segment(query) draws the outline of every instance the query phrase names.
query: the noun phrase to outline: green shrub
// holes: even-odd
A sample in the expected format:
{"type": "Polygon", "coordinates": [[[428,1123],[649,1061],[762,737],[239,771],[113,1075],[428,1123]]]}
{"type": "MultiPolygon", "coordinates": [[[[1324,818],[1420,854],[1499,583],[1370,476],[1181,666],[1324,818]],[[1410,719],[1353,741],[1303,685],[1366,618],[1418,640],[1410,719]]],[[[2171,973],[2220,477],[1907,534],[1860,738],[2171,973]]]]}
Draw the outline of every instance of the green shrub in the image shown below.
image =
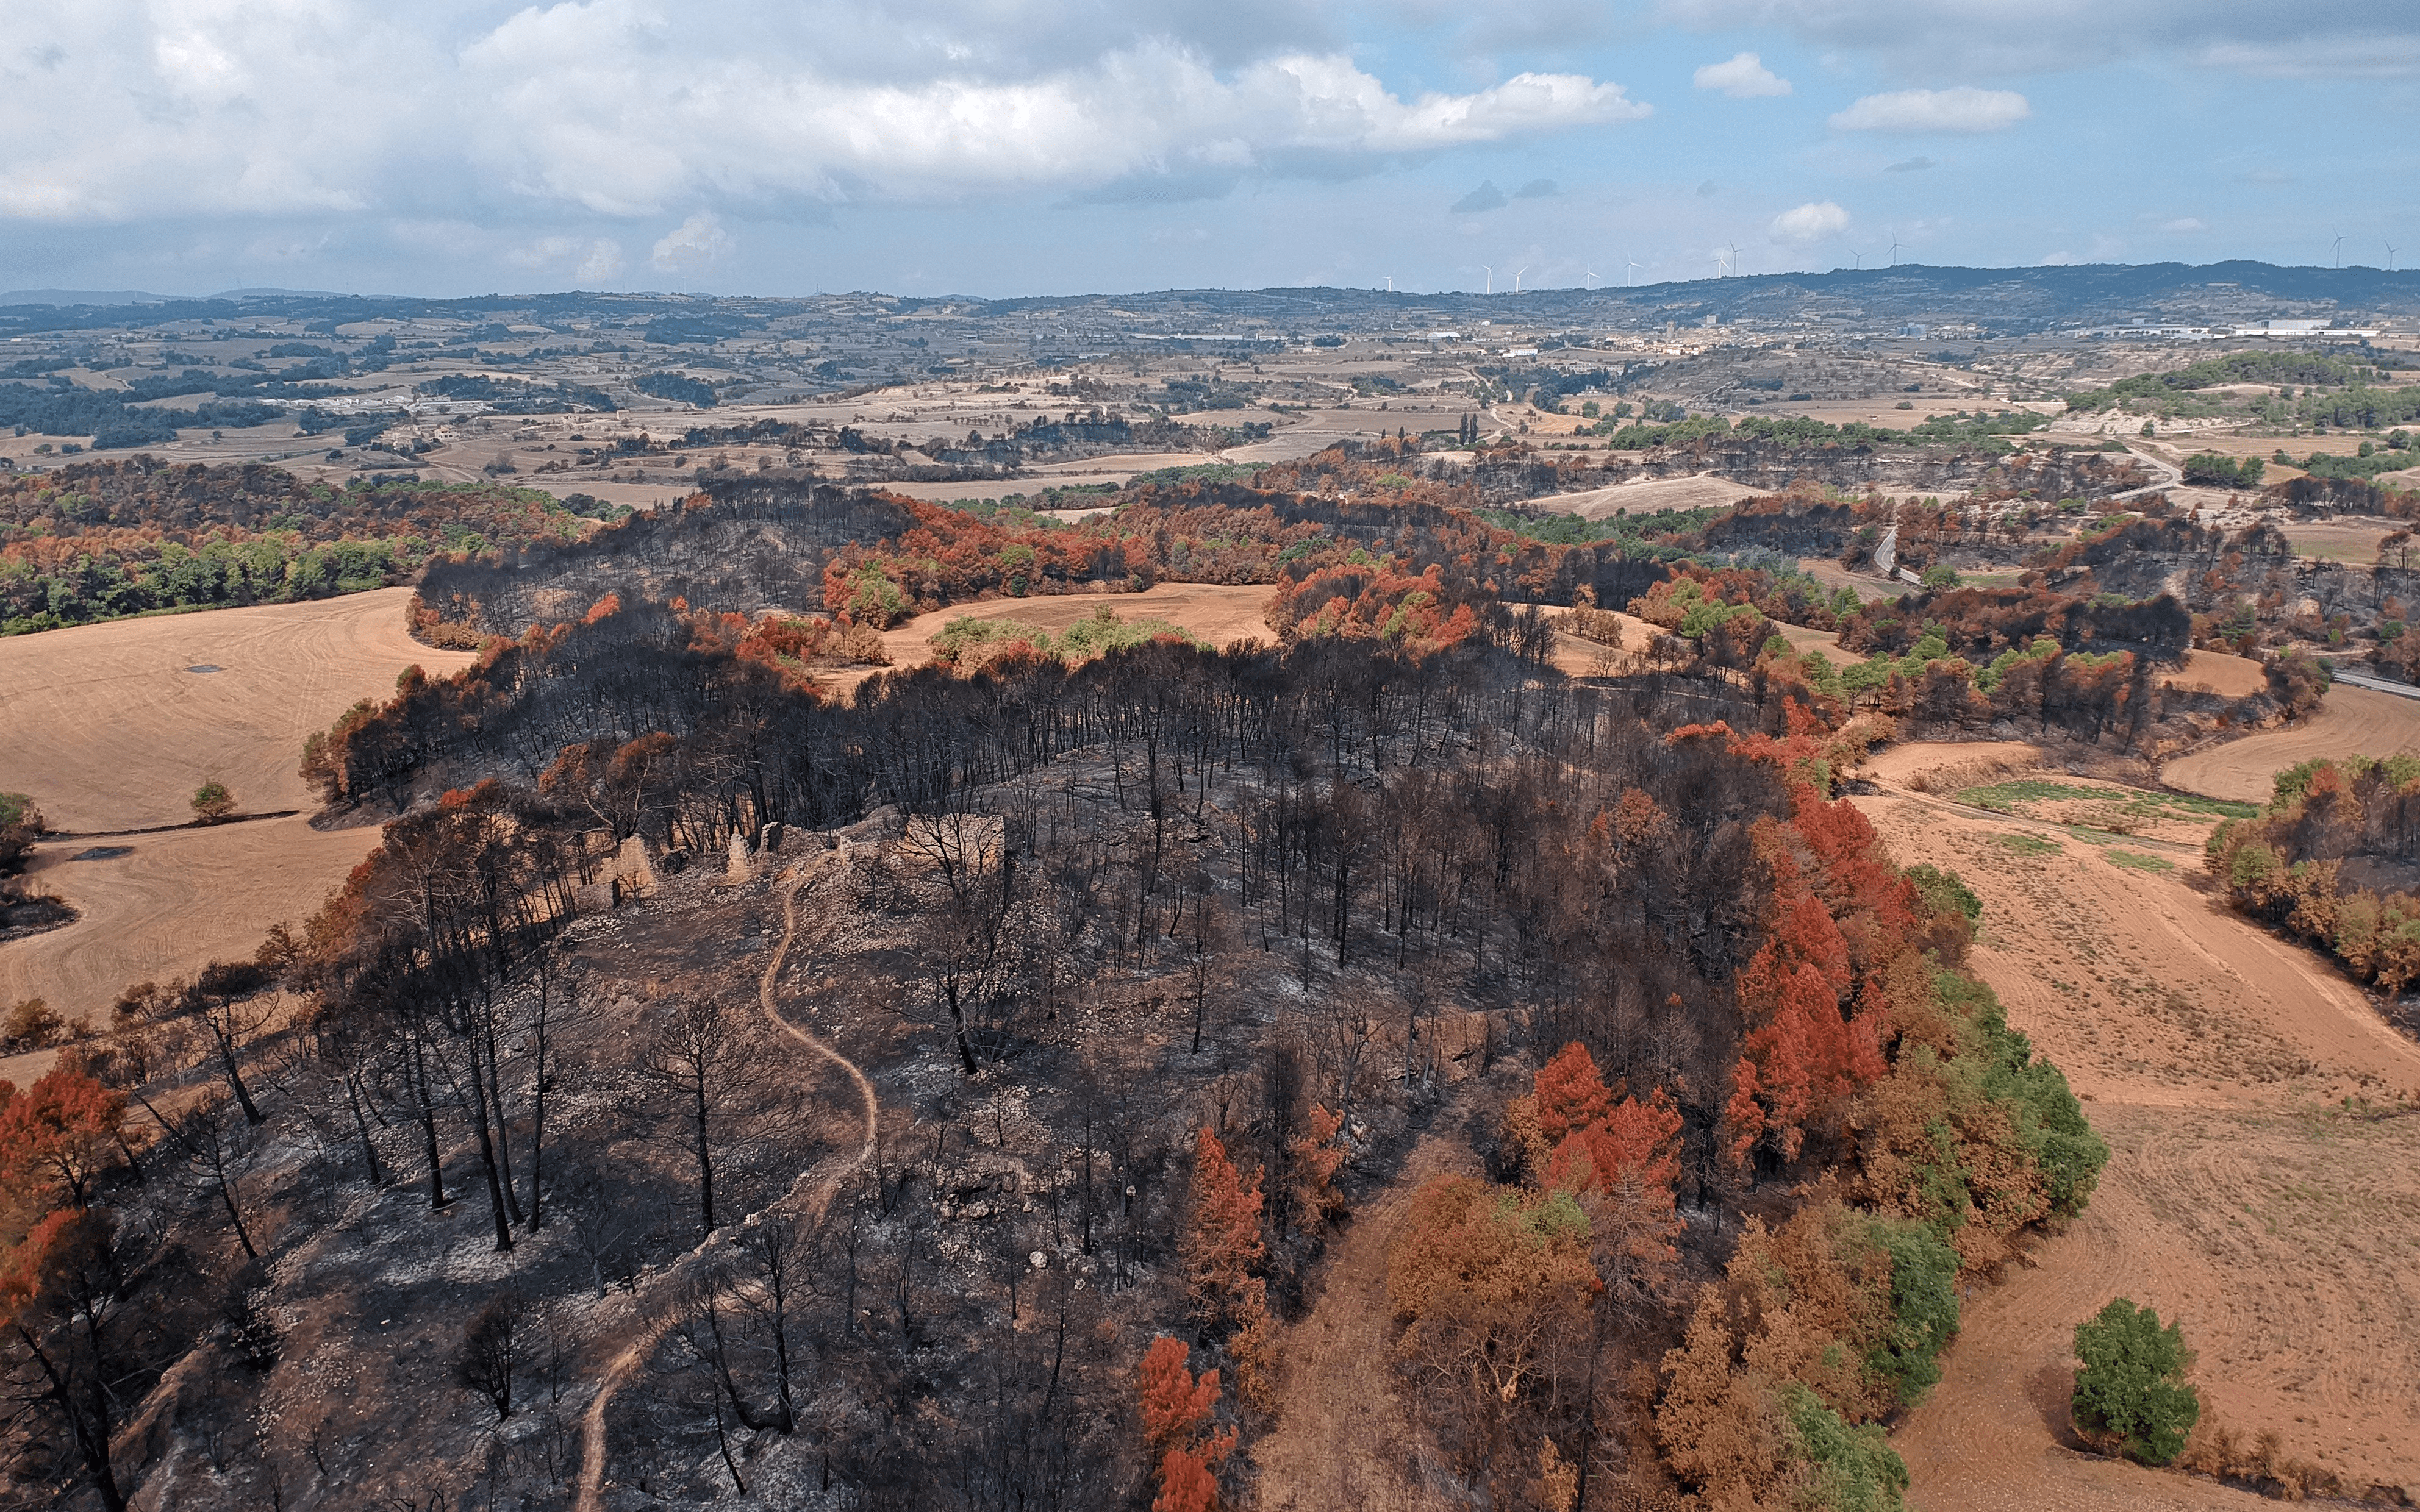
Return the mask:
{"type": "Polygon", "coordinates": [[[1909,1476],[1904,1461],[1889,1447],[1884,1429],[1874,1426],[1853,1427],[1804,1385],[1793,1382],[1784,1389],[1782,1401],[1796,1439],[1798,1451],[1814,1468],[1814,1477],[1802,1494],[1801,1504],[1838,1512],[1900,1512],[1909,1476]]]}
{"type": "Polygon", "coordinates": [[[1934,980],[1944,1005],[1962,1012],[1981,1038],[1986,1065],[1980,1082],[1986,1094],[2005,1107],[2021,1141],[2043,1180],[2054,1215],[2071,1216],[2083,1210],[2109,1156],[2109,1149],[2092,1130],[2062,1072],[2050,1060],[2034,1057],[2027,1036],[2008,1026],[2003,1007],[1988,984],[1958,973],[1942,972],[1934,980]]]}
{"type": "Polygon", "coordinates": [[[2114,1442],[2126,1455],[2150,1465],[2167,1465],[2180,1452],[2201,1411],[2196,1392],[2183,1381],[2193,1360],[2177,1324],[2162,1325],[2151,1308],[2139,1308],[2129,1299],[2119,1297],[2074,1332],[2074,1350],[2082,1364],[2076,1374],[2071,1411],[2077,1428],[2090,1438],[2114,1442]]]}
{"type": "Polygon", "coordinates": [[[224,783],[214,778],[208,780],[196,790],[190,801],[190,806],[201,823],[215,824],[230,816],[235,810],[237,800],[224,783]]]}
{"type": "Polygon", "coordinates": [[[1957,913],[1971,920],[1978,918],[1981,911],[1981,902],[1955,872],[1925,862],[1906,869],[1905,876],[1915,885],[1921,899],[1936,913],[1957,913]]]}
{"type": "Polygon", "coordinates": [[[1919,1405],[1941,1376],[1936,1354],[1959,1330],[1958,1256],[1930,1227],[1915,1221],[1875,1218],[1868,1233],[1872,1242],[1890,1256],[1893,1324],[1883,1341],[1867,1355],[1868,1369],[1877,1378],[1890,1381],[1901,1406],[1919,1405]]]}

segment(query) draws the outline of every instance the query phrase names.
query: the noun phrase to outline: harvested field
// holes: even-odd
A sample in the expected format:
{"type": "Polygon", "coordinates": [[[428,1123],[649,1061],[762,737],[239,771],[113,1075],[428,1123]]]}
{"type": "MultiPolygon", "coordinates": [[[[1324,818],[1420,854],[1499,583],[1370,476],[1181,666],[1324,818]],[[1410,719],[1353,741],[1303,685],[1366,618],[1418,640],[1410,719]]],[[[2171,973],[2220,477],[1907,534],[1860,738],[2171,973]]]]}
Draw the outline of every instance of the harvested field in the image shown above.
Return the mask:
{"type": "MultiPolygon", "coordinates": [[[[192,791],[211,776],[225,781],[246,812],[310,810],[317,800],[296,771],[302,741],[360,699],[388,695],[406,666],[447,672],[471,661],[469,654],[426,648],[406,635],[403,614],[408,587],[329,600],[133,619],[0,640],[0,789],[33,794],[54,830],[88,835],[188,824],[192,791]]],[[[37,881],[80,911],[76,923],[0,947],[0,1001],[38,995],[67,1015],[101,1014],[127,983],[189,971],[211,959],[250,955],[271,924],[303,921],[379,839],[378,829],[318,833],[302,816],[116,837],[106,846],[124,854],[83,862],[70,858],[95,847],[90,840],[50,841],[32,854],[37,881]]]]}
{"type": "Polygon", "coordinates": [[[2162,681],[2170,686],[2185,687],[2203,686],[2226,698],[2242,698],[2261,691],[2266,686],[2266,670],[2263,664],[2250,658],[2202,650],[2188,650],[2180,666],[2163,674],[2162,681]]]}
{"type": "Polygon", "coordinates": [[[2405,528],[2393,520],[2351,517],[2322,520],[2284,522],[2279,529],[2293,545],[2298,558],[2319,559],[2366,565],[2376,563],[2380,542],[2385,535],[2405,528]]]}
{"type": "Polygon", "coordinates": [[[0,948],[0,1002],[39,995],[70,1019],[87,1015],[101,1024],[117,994],[132,982],[190,973],[213,959],[250,958],[269,928],[283,919],[299,928],[382,836],[377,826],[320,832],[297,816],[124,838],[104,847],[124,854],[88,861],[71,858],[93,846],[82,841],[48,843],[34,852],[34,880],[79,910],[76,922],[0,948]]]}
{"type": "MultiPolygon", "coordinates": [[[[1924,1508],[2253,1506],[2258,1499],[2214,1485],[2082,1455],[2064,1422],[2072,1326],[2121,1293],[2180,1321],[2200,1360],[2195,1375],[2210,1412],[2241,1433],[2277,1432],[2288,1452],[2335,1471],[2360,1491],[2374,1483],[2420,1489],[2420,1406],[2404,1384],[2420,1373],[2420,1254],[2402,1217],[2420,1198],[2420,1050],[2387,1028],[2359,992],[2315,956],[2253,927],[2190,885],[2198,859],[2190,847],[2149,839],[2127,842],[2175,863],[2168,872],[2109,864],[2109,851],[2052,824],[1984,818],[1940,801],[1904,793],[1859,800],[1899,860],[1953,867],[1985,903],[1974,964],[2002,995],[2012,1023],[2064,1069],[2115,1154],[2088,1211],[2066,1232],[2039,1245],[2021,1273],[1973,1298],[1940,1388],[1893,1435],[1916,1477],[1910,1500],[1924,1508]]],[[[1901,747],[1889,772],[1966,761],[1974,747],[1901,747]]]]}
{"type": "Polygon", "coordinates": [[[1249,637],[1271,638],[1263,611],[1274,590],[1267,584],[1216,585],[1166,583],[1137,594],[1085,594],[985,600],[920,615],[885,633],[884,643],[897,667],[914,666],[930,659],[929,640],[951,622],[960,618],[1023,621],[1056,634],[1107,606],[1125,621],[1163,618],[1216,646],[1249,637]]]}
{"type": "Polygon", "coordinates": [[[433,674],[454,671],[473,660],[469,653],[433,649],[410,639],[403,615],[411,589],[398,587],[327,600],[132,619],[0,640],[0,726],[10,733],[0,752],[0,789],[33,794],[54,830],[88,833],[181,824],[194,818],[187,801],[200,782],[216,776],[252,813],[303,809],[317,801],[295,770],[303,741],[360,699],[390,696],[399,671],[416,663],[433,674]]]}
{"type": "Polygon", "coordinates": [[[1743,499],[1758,496],[1760,490],[1711,473],[1687,477],[1639,480],[1577,492],[1549,495],[1524,501],[1524,504],[1560,514],[1576,514],[1587,519],[1605,518],[1622,509],[1634,515],[1710,507],[1727,507],[1743,499]]]}
{"type": "Polygon", "coordinates": [[[2162,780],[2174,787],[2215,797],[2266,803],[2273,795],[2272,778],[2278,770],[2314,757],[2362,754],[2377,756],[2420,752],[2420,700],[2341,685],[2330,689],[2317,715],[2290,727],[2258,732],[2178,758],[2162,769],[2162,780]]]}

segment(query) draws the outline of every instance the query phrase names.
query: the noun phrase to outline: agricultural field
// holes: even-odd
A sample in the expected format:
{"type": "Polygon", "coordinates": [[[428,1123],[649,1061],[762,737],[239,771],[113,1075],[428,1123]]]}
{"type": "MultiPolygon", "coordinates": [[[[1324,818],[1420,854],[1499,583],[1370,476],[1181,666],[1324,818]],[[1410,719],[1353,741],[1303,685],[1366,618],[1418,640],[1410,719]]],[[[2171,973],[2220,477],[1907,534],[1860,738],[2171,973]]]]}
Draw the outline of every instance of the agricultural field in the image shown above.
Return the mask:
{"type": "Polygon", "coordinates": [[[164,980],[223,956],[249,956],[271,923],[302,921],[378,840],[375,829],[321,833],[307,825],[318,799],[296,771],[302,742],[360,700],[387,697],[407,667],[448,672],[473,658],[412,641],[403,621],[411,589],[385,589],[330,600],[132,619],[0,640],[0,789],[34,795],[55,837],[32,853],[32,877],[80,913],[74,924],[0,948],[0,998],[41,997],[69,1017],[103,1014],[120,990],[138,980],[164,980]],[[193,829],[192,795],[215,779],[236,797],[237,820],[193,829]]]}
{"type": "Polygon", "coordinates": [[[2420,752],[2420,701],[2386,692],[2340,685],[2331,689],[2319,711],[2304,721],[2277,729],[2257,731],[2196,750],[2166,763],[2161,773],[2163,781],[2173,787],[2216,798],[2265,804],[2271,796],[2273,774],[2307,759],[2362,753],[2381,757],[2420,752]]]}
{"type": "MultiPolygon", "coordinates": [[[[2391,1383],[2420,1368],[2420,1299],[2403,1214],[2420,1198],[2420,1049],[2384,1026],[2364,995],[2316,957],[2245,922],[2197,888],[2198,847],[2151,835],[2120,839],[2056,822],[2077,799],[2042,791],[2080,785],[2055,772],[1957,789],[1958,799],[1995,798],[2010,811],[2001,820],[1903,784],[1931,766],[1972,764],[1972,747],[1896,749],[1886,794],[1857,800],[1902,858],[1953,868],[1983,903],[1974,962],[2007,1004],[2011,1022],[2065,1069],[2114,1155],[2090,1209],[1973,1307],[1937,1395],[1893,1433],[1915,1475],[1911,1499],[1927,1507],[2251,1506],[2253,1496],[2079,1455],[2065,1420],[2067,1331],[2118,1290],[2180,1319],[2200,1355],[2195,1373],[2207,1409],[2230,1425],[2258,1424],[2353,1486],[2407,1484],[2420,1473],[2420,1406],[2391,1383]],[[2109,864],[2123,847],[2169,863],[2149,869],[2109,864]]],[[[2174,798],[2145,795],[2140,802],[2172,810],[2174,798]]]]}

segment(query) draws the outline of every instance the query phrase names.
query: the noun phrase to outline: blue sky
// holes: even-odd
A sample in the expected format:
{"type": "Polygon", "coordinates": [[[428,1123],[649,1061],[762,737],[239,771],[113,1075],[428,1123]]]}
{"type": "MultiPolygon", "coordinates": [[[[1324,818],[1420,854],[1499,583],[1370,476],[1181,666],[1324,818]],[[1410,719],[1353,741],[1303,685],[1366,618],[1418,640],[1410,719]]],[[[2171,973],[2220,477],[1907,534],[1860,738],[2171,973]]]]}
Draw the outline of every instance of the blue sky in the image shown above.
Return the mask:
{"type": "Polygon", "coordinates": [[[1707,277],[1721,260],[1747,273],[1901,260],[1976,265],[2247,257],[2295,263],[2385,262],[2389,241],[2420,258],[2413,124],[2420,95],[2420,4],[2389,0],[2296,8],[2253,0],[1530,0],[1516,11],[1425,0],[1342,5],[1261,0],[969,0],[960,4],[601,0],[537,7],[329,0],[0,0],[0,285],[204,293],[244,285],[435,295],[583,287],[787,294],[846,288],[988,295],[1331,283],[1423,290],[1707,277]]]}

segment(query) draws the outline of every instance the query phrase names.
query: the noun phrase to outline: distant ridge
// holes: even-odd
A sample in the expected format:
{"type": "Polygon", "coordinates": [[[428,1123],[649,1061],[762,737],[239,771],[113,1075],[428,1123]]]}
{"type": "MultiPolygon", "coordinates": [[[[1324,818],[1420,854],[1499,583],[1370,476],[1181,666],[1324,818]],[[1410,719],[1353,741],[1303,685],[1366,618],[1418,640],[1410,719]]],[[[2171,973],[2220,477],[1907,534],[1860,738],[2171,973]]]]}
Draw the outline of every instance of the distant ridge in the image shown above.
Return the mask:
{"type": "Polygon", "coordinates": [[[0,291],[0,307],[19,306],[99,307],[289,298],[340,299],[349,297],[330,291],[299,290],[271,287],[245,287],[208,296],[165,295],[137,290],[99,290],[35,289],[0,291]]]}
{"type": "Polygon", "coordinates": [[[175,297],[132,290],[87,291],[54,289],[28,289],[0,292],[0,306],[116,306],[171,302],[175,297]]]}
{"type": "Polygon", "coordinates": [[[431,299],[246,288],[195,301],[144,294],[37,290],[0,295],[0,332],[97,328],[123,320],[108,311],[135,303],[188,310],[194,316],[273,313],[300,319],[354,320],[527,313],[539,321],[584,312],[629,316],[678,309],[685,318],[763,319],[800,314],[846,323],[910,312],[945,313],[975,320],[1001,314],[1045,312],[1078,319],[1085,346],[1194,335],[1267,337],[1319,329],[1399,330],[1508,316],[1532,326],[1642,330],[1714,320],[1873,329],[1887,324],[1964,325],[1982,335],[2011,336],[2142,319],[2154,324],[2222,324],[2274,318],[2328,318],[2346,325],[2420,320],[2420,271],[2284,267],[2250,262],[2073,265],[2017,268],[1899,267],[1709,278],[1633,287],[1554,288],[1483,295],[1460,290],[1423,294],[1342,287],[1192,289],[999,298],[850,293],[783,296],[566,292],[431,299]]]}

